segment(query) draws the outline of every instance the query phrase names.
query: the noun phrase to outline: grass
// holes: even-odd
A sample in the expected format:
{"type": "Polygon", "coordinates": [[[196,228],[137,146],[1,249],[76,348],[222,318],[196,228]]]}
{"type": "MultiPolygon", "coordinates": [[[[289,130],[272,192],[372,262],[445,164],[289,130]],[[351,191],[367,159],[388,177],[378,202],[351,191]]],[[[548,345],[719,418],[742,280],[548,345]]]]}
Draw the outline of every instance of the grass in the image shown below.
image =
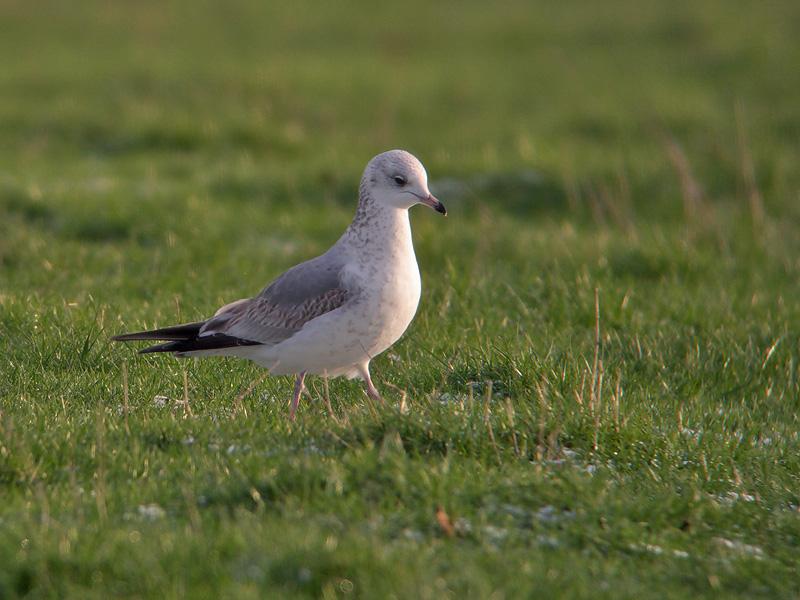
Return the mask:
{"type": "Polygon", "coordinates": [[[0,44],[0,363],[0,597],[531,597],[796,597],[800,522],[799,374],[800,354],[800,170],[800,47],[795,39],[800,13],[795,3],[659,2],[616,1],[593,7],[578,2],[504,3],[488,11],[482,3],[293,5],[292,9],[258,3],[4,3],[0,44]],[[420,312],[404,339],[372,364],[390,406],[372,407],[354,382],[329,382],[336,419],[327,418],[319,379],[294,424],[286,419],[291,380],[270,378],[237,404],[235,400],[260,373],[252,364],[219,360],[193,362],[142,356],[107,340],[115,333],[206,316],[222,303],[249,295],[288,266],[324,250],[350,221],[360,171],[373,154],[402,146],[422,157],[449,218],[416,208],[412,217],[424,288],[420,312]]]}

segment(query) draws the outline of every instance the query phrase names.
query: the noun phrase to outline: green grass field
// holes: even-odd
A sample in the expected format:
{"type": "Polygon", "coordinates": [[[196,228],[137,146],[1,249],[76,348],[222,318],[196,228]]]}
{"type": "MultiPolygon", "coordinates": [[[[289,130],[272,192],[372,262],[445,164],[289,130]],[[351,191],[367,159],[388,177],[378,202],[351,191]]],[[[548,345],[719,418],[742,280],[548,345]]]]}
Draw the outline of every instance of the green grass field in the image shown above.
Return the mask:
{"type": "Polygon", "coordinates": [[[796,597],[800,594],[800,302],[800,5],[796,2],[582,2],[296,3],[284,9],[261,2],[9,2],[0,4],[0,455],[0,598],[527,597],[597,598],[796,597]],[[373,362],[373,374],[390,405],[370,406],[357,382],[330,381],[335,420],[325,414],[323,381],[314,380],[295,424],[287,421],[290,378],[271,378],[237,404],[236,399],[261,372],[250,363],[137,356],[134,348],[108,342],[115,333],[206,317],[224,302],[254,294],[281,271],[328,248],[352,218],[360,172],[374,153],[403,146],[422,158],[449,218],[418,207],[411,215],[424,286],[420,312],[403,340],[373,362]]]}

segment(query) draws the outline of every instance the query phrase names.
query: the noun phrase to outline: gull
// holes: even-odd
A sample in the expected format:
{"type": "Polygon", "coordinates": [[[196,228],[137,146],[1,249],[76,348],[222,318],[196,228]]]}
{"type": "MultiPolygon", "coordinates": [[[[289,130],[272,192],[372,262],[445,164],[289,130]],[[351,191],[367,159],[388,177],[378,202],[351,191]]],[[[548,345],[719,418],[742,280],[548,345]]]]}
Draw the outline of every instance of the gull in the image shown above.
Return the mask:
{"type": "Polygon", "coordinates": [[[163,342],[143,349],[139,353],[168,353],[180,357],[230,356],[248,359],[267,369],[270,375],[295,375],[294,393],[291,400],[289,418],[293,420],[304,389],[304,381],[307,374],[363,379],[368,397],[383,402],[370,376],[369,365],[371,359],[389,348],[402,336],[415,315],[421,295],[421,280],[413,246],[408,210],[416,204],[423,204],[446,216],[446,207],[428,190],[426,170],[418,159],[405,150],[392,150],[377,155],[368,163],[360,182],[358,204],[354,219],[336,243],[322,255],[294,266],[269,284],[255,297],[238,300],[221,307],[210,319],[147,331],[119,335],[111,338],[116,341],[152,340],[163,342]]]}

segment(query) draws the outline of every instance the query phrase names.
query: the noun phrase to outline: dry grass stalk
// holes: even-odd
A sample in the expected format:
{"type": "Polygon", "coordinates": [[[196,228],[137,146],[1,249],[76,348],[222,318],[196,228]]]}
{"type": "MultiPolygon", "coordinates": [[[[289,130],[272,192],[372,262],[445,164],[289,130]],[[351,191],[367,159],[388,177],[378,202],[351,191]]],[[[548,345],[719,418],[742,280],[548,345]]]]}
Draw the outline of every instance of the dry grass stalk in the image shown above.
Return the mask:
{"type": "Polygon", "coordinates": [[[129,422],[129,390],[128,375],[127,360],[124,360],[122,365],[123,383],[123,410],[125,429],[127,434],[130,435],[129,422]]]}
{"type": "Polygon", "coordinates": [[[597,451],[599,447],[599,433],[601,417],[601,404],[602,386],[604,374],[601,367],[601,370],[598,379],[596,398],[593,403],[594,407],[592,411],[593,417],[593,447],[594,451],[597,451]]]}
{"type": "Polygon", "coordinates": [[[742,102],[737,102],[735,112],[736,117],[737,138],[740,160],[740,166],[748,199],[751,217],[754,229],[758,233],[762,230],[765,218],[763,199],[757,184],[754,165],[749,146],[744,119],[744,108],[742,102]]]}
{"type": "Polygon", "coordinates": [[[335,413],[334,413],[330,399],[329,379],[326,371],[323,377],[323,384],[324,394],[323,396],[326,409],[328,416],[335,421],[337,420],[335,413]]]}
{"type": "Polygon", "coordinates": [[[708,482],[710,478],[709,475],[707,460],[706,461],[705,453],[701,451],[700,455],[701,465],[704,478],[705,481],[708,482]]]}
{"type": "Polygon", "coordinates": [[[40,524],[45,531],[49,528],[50,520],[50,506],[44,485],[41,481],[37,482],[35,490],[37,499],[40,509],[40,524]]]}
{"type": "Polygon", "coordinates": [[[575,390],[575,394],[576,400],[579,406],[583,409],[584,403],[584,398],[586,378],[587,371],[583,369],[582,374],[582,378],[581,383],[580,390],[575,390]]]}
{"type": "Polygon", "coordinates": [[[599,372],[601,345],[600,315],[599,296],[599,288],[595,288],[594,292],[595,306],[595,340],[592,373],[592,398],[594,398],[596,391],[599,372]]]}
{"type": "Polygon", "coordinates": [[[607,208],[607,211],[617,225],[633,238],[636,239],[636,230],[634,225],[633,210],[632,204],[630,200],[630,186],[626,175],[622,169],[617,172],[616,185],[616,189],[612,190],[609,186],[603,185],[601,189],[603,201],[607,208]]]}
{"type": "Polygon", "coordinates": [[[742,488],[742,479],[740,474],[732,458],[731,460],[731,465],[733,476],[734,482],[737,488],[740,489],[742,488]]]}
{"type": "Polygon", "coordinates": [[[450,307],[452,301],[453,291],[453,287],[448,287],[444,298],[439,306],[439,316],[443,319],[447,314],[448,310],[450,307]]]}
{"type": "Polygon", "coordinates": [[[510,398],[506,398],[505,406],[507,415],[509,420],[509,425],[511,430],[512,440],[516,456],[519,457],[520,455],[520,450],[517,438],[515,427],[515,412],[512,404],[510,398]]]}
{"type": "Polygon", "coordinates": [[[540,402],[540,406],[538,424],[536,456],[537,468],[540,468],[541,463],[544,459],[545,451],[545,414],[548,409],[548,405],[545,396],[544,390],[541,384],[537,384],[538,394],[540,402]]]}
{"type": "Polygon", "coordinates": [[[398,386],[388,382],[384,382],[384,384],[399,393],[401,398],[399,408],[401,414],[407,414],[409,410],[407,403],[407,392],[398,386]]]}
{"type": "Polygon", "coordinates": [[[614,421],[615,432],[619,433],[621,428],[620,419],[620,410],[621,388],[621,376],[617,373],[617,379],[614,393],[612,395],[612,405],[614,421]]]}
{"type": "Polygon", "coordinates": [[[201,518],[198,510],[196,501],[188,485],[184,485],[182,491],[184,498],[190,523],[193,530],[198,531],[201,529],[201,518]]]}
{"type": "Polygon", "coordinates": [[[185,367],[183,370],[183,397],[184,417],[188,417],[193,415],[191,408],[189,399],[188,378],[188,371],[185,367]]]}
{"type": "Polygon", "coordinates": [[[688,158],[680,145],[674,138],[665,136],[664,141],[668,158],[680,181],[683,203],[684,215],[688,223],[693,225],[705,213],[702,189],[693,174],[688,158]]]}
{"type": "Polygon", "coordinates": [[[595,452],[598,448],[598,438],[600,422],[600,415],[602,396],[602,386],[604,373],[602,360],[600,311],[599,292],[599,288],[595,288],[595,339],[593,363],[591,375],[592,375],[592,384],[590,398],[590,408],[594,423],[593,446],[595,452]]]}
{"type": "Polygon", "coordinates": [[[490,406],[492,395],[493,382],[490,380],[486,382],[486,391],[484,407],[484,423],[487,429],[488,435],[498,463],[500,463],[501,459],[498,446],[497,445],[490,417],[490,406]]]}
{"type": "Polygon", "coordinates": [[[473,414],[474,410],[474,382],[470,381],[467,382],[468,394],[468,402],[470,414],[473,414]]]}
{"type": "Polygon", "coordinates": [[[105,480],[105,434],[104,410],[102,406],[98,406],[95,423],[96,427],[95,454],[97,461],[97,468],[95,474],[95,500],[99,518],[104,523],[107,518],[107,510],[105,480]]]}

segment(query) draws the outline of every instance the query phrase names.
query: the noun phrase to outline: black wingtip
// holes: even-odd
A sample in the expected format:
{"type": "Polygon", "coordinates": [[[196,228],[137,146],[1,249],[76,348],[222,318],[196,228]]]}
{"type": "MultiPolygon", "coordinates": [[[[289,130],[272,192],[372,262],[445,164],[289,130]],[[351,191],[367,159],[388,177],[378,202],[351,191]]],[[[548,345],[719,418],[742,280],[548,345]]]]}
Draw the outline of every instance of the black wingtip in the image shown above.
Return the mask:
{"type": "Polygon", "coordinates": [[[118,334],[120,335],[115,335],[110,338],[112,342],[113,341],[118,342],[133,341],[139,338],[133,337],[136,334],[118,334]]]}
{"type": "Polygon", "coordinates": [[[260,345],[260,342],[242,339],[222,334],[216,334],[205,336],[200,336],[200,331],[205,322],[192,323],[148,331],[122,334],[111,337],[111,340],[119,342],[140,341],[157,341],[161,343],[139,350],[139,354],[160,353],[173,353],[196,352],[221,349],[239,346],[260,345]]]}
{"type": "Polygon", "coordinates": [[[147,347],[138,351],[138,354],[160,353],[169,352],[174,352],[176,346],[180,344],[177,342],[169,342],[165,343],[147,347]]]}
{"type": "Polygon", "coordinates": [[[152,330],[121,334],[112,336],[110,340],[118,342],[157,340],[177,341],[188,340],[196,338],[205,322],[201,321],[152,330]]]}
{"type": "Polygon", "coordinates": [[[260,342],[251,341],[233,337],[222,334],[216,334],[210,336],[197,338],[190,340],[169,341],[139,350],[139,354],[160,353],[175,353],[176,356],[181,356],[183,353],[209,351],[242,346],[247,346],[260,345],[260,342]]]}

